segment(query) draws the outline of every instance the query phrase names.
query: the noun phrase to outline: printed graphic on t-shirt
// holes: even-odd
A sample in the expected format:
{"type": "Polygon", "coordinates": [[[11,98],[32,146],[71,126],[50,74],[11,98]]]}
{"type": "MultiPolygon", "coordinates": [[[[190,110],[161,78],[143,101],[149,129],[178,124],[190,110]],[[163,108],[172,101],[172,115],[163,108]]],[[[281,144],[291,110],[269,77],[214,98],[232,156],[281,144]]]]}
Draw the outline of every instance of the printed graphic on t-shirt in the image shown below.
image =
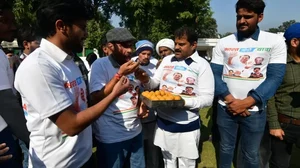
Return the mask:
{"type": "Polygon", "coordinates": [[[23,111],[26,118],[28,116],[27,105],[25,102],[22,107],[23,107],[23,111]]]}
{"type": "Polygon", "coordinates": [[[118,110],[113,112],[115,115],[125,113],[132,112],[137,110],[137,106],[139,93],[140,88],[139,87],[134,76],[135,75],[129,75],[127,76],[130,81],[130,84],[127,92],[124,94],[118,97],[119,101],[123,101],[125,102],[129,100],[130,100],[129,106],[128,106],[129,108],[118,110]]]}
{"type": "Polygon", "coordinates": [[[87,104],[86,95],[86,89],[79,86],[82,84],[83,84],[83,78],[81,77],[77,77],[76,79],[70,82],[66,82],[64,85],[66,89],[69,89],[69,91],[74,93],[74,100],[75,100],[73,104],[75,112],[79,112],[86,108],[87,104]]]}
{"type": "Polygon", "coordinates": [[[262,68],[267,64],[267,60],[265,59],[268,55],[268,52],[272,51],[271,50],[271,48],[258,48],[252,47],[254,48],[225,48],[225,52],[227,57],[227,66],[228,67],[224,68],[224,72],[223,76],[226,78],[236,79],[243,80],[260,80],[265,78],[265,72],[262,72],[262,68]]]}
{"type": "MultiPolygon", "coordinates": [[[[74,80],[69,82],[69,81],[64,84],[65,87],[68,91],[73,93],[74,97],[74,101],[73,106],[75,111],[78,113],[83,110],[86,109],[87,105],[86,94],[86,88],[83,86],[85,86],[83,82],[83,77],[81,76],[79,77],[78,77],[74,80]]],[[[66,133],[61,130],[62,141],[65,141],[68,136],[66,133]]]]}
{"type": "Polygon", "coordinates": [[[196,79],[198,74],[192,71],[188,68],[183,66],[165,66],[163,70],[163,72],[162,81],[160,85],[160,89],[166,91],[171,92],[176,94],[180,94],[188,96],[194,96],[197,94],[194,92],[194,88],[196,84],[196,79]]]}

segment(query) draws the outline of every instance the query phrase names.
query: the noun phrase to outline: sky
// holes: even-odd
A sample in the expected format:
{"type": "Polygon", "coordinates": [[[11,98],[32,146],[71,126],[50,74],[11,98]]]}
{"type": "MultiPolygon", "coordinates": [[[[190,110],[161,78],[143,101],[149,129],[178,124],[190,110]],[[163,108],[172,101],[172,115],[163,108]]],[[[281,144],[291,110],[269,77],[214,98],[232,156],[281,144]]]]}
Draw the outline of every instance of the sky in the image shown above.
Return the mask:
{"type": "MultiPolygon", "coordinates": [[[[300,8],[300,0],[265,0],[266,6],[264,13],[264,18],[259,25],[262,30],[267,30],[267,29],[280,26],[283,22],[287,21],[292,20],[300,21],[299,6],[300,8]]],[[[229,32],[233,32],[237,29],[235,27],[236,17],[235,6],[236,0],[211,0],[211,6],[213,13],[214,11],[213,17],[216,19],[218,27],[218,32],[222,34],[229,32]]]]}
{"type": "MultiPolygon", "coordinates": [[[[299,6],[300,8],[300,0],[265,0],[266,6],[264,13],[264,19],[259,25],[262,30],[266,30],[270,28],[277,27],[286,21],[293,20],[300,21],[299,6]]],[[[216,19],[218,27],[218,31],[221,35],[227,32],[233,32],[236,30],[235,25],[236,14],[235,11],[235,4],[238,0],[211,0],[210,4],[213,12],[214,12],[213,17],[216,19]]],[[[112,26],[119,27],[120,18],[114,15],[111,20],[112,26]]]]}

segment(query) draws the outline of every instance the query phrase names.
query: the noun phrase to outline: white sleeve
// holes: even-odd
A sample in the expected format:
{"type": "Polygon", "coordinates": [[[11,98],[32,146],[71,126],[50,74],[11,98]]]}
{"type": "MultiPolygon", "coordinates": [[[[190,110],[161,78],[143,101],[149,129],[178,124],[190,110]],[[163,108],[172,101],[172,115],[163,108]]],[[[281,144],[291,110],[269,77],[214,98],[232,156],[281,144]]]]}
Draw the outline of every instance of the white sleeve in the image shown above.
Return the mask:
{"type": "MultiPolygon", "coordinates": [[[[0,90],[10,89],[11,87],[11,85],[9,79],[7,70],[9,69],[9,65],[8,60],[5,60],[5,58],[0,58],[0,90]]],[[[1,55],[0,57],[2,57],[1,55]]]]}
{"type": "Polygon", "coordinates": [[[222,48],[221,41],[219,41],[215,47],[213,49],[212,58],[211,62],[216,64],[223,65],[224,63],[224,57],[222,51],[223,49],[222,48]]]}
{"type": "Polygon", "coordinates": [[[100,61],[102,61],[99,59],[95,61],[92,66],[91,69],[89,76],[89,79],[90,93],[101,90],[106,84],[108,81],[106,80],[106,76],[105,74],[107,73],[107,69],[105,69],[102,65],[100,61]]]}
{"type": "Polygon", "coordinates": [[[56,67],[46,62],[40,63],[34,63],[29,66],[24,67],[24,69],[19,68],[20,72],[16,74],[15,87],[20,93],[25,100],[25,102],[28,102],[34,109],[40,113],[41,119],[45,119],[58,113],[65,109],[73,104],[71,99],[68,94],[64,86],[64,81],[62,77],[62,72],[56,67]]]}
{"type": "Polygon", "coordinates": [[[286,64],[287,53],[286,44],[283,38],[279,37],[278,38],[276,42],[272,48],[271,52],[271,56],[269,62],[270,63],[275,63],[286,64]]]}
{"type": "Polygon", "coordinates": [[[151,77],[148,83],[144,84],[143,84],[146,90],[151,90],[157,88],[159,86],[163,71],[163,67],[164,67],[166,61],[165,60],[167,59],[163,59],[163,60],[160,65],[156,70],[154,73],[153,77],[151,77]]]}
{"type": "Polygon", "coordinates": [[[199,72],[198,81],[198,85],[199,95],[195,97],[189,98],[183,98],[185,101],[185,107],[192,109],[201,108],[199,109],[206,107],[211,106],[213,101],[214,95],[214,86],[215,82],[214,81],[214,77],[210,66],[208,62],[204,62],[206,63],[201,63],[203,68],[202,71],[199,72]]]}

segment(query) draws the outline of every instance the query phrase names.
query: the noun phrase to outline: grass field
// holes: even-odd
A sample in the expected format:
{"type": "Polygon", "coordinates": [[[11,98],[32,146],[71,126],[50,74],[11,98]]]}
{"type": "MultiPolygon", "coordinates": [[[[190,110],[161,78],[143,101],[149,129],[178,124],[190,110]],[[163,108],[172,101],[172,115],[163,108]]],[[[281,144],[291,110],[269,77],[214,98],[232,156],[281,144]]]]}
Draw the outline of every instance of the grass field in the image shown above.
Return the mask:
{"type": "MultiPolygon", "coordinates": [[[[201,163],[198,164],[198,168],[215,168],[217,167],[216,164],[215,149],[211,141],[209,141],[209,137],[211,134],[211,124],[212,126],[211,116],[212,110],[209,108],[207,108],[200,111],[200,114],[202,122],[201,134],[201,138],[204,142],[202,148],[201,159],[201,163]]],[[[300,154],[300,149],[299,149],[295,147],[293,150],[293,152],[291,160],[291,164],[290,168],[299,168],[300,166],[300,160],[299,162],[300,154]]]]}

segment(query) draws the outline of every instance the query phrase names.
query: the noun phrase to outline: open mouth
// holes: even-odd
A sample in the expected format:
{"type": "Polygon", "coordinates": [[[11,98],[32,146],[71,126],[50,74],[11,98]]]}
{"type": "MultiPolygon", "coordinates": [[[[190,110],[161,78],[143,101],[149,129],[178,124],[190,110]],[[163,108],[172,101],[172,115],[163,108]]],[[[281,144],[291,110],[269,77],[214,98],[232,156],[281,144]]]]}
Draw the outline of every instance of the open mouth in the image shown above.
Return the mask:
{"type": "Polygon", "coordinates": [[[131,57],[126,57],[125,59],[126,61],[130,61],[131,59],[131,57]]]}

